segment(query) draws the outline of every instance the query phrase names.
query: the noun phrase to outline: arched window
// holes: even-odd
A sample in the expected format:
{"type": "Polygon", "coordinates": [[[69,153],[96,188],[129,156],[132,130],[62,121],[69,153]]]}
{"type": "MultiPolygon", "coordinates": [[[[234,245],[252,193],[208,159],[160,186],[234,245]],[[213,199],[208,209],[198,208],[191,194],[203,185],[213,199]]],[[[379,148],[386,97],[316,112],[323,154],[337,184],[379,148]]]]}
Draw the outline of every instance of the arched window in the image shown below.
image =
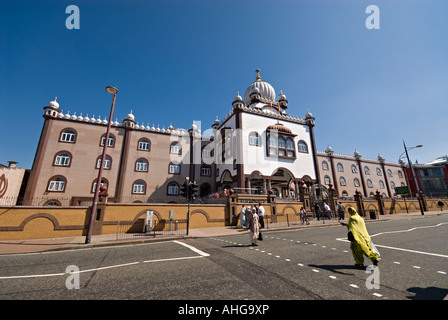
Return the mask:
{"type": "Polygon", "coordinates": [[[354,186],[356,187],[360,187],[360,183],[358,178],[354,178],[354,186]]]}
{"type": "Polygon", "coordinates": [[[387,173],[389,177],[393,177],[392,171],[389,169],[388,168],[387,173]]]}
{"type": "Polygon", "coordinates": [[[398,171],[398,176],[399,178],[403,178],[403,175],[401,171],[398,171]]]}
{"type": "MultiPolygon", "coordinates": [[[[94,193],[96,191],[97,183],[97,179],[96,179],[92,182],[92,186],[91,193],[94,193]]],[[[102,177],[100,186],[104,186],[102,185],[108,186],[108,183],[107,179],[103,178],[102,177]]]]}
{"type": "Polygon", "coordinates": [[[370,170],[366,165],[364,168],[364,171],[366,175],[370,175],[370,170]]]}
{"type": "Polygon", "coordinates": [[[76,132],[74,129],[68,128],[61,131],[60,140],[58,140],[62,142],[75,143],[76,141],[76,132]]]}
{"type": "Polygon", "coordinates": [[[340,177],[339,181],[340,179],[340,185],[342,186],[346,186],[346,181],[344,177],[340,177]]]}
{"type": "Polygon", "coordinates": [[[381,180],[380,179],[379,184],[380,188],[383,189],[385,188],[384,182],[381,180]]]}
{"type": "Polygon", "coordinates": [[[146,192],[146,183],[142,180],[138,180],[133,183],[132,195],[133,194],[145,194],[146,192]]]}
{"type": "Polygon", "coordinates": [[[344,170],[343,165],[340,163],[337,164],[337,169],[339,172],[343,172],[344,170]]]}
{"type": "Polygon", "coordinates": [[[294,142],[292,138],[286,138],[286,155],[289,157],[295,157],[295,153],[294,142]]]}
{"type": "Polygon", "coordinates": [[[270,134],[269,133],[268,137],[269,155],[277,155],[277,140],[275,136],[270,134]]]}
{"type": "Polygon", "coordinates": [[[140,140],[139,138],[137,149],[143,151],[150,151],[151,147],[151,143],[149,139],[145,138],[141,138],[140,140]]]}
{"type": "Polygon", "coordinates": [[[328,163],[325,161],[323,161],[322,164],[322,169],[325,170],[329,170],[328,163]]]}
{"type": "Polygon", "coordinates": [[[71,155],[69,152],[65,151],[64,151],[57,154],[54,160],[54,165],[57,166],[70,166],[71,159],[71,155]]]}
{"type": "Polygon", "coordinates": [[[376,168],[377,176],[382,176],[382,172],[380,168],[377,168],[377,170],[376,168]]]}
{"type": "Polygon", "coordinates": [[[47,191],[52,192],[63,192],[65,191],[66,183],[66,178],[62,176],[55,176],[51,178],[50,179],[47,187],[47,191]]]}
{"type": "MultiPolygon", "coordinates": [[[[110,170],[111,168],[112,159],[111,158],[109,155],[106,155],[104,163],[103,169],[110,170]]],[[[100,155],[97,159],[96,166],[97,169],[99,169],[101,164],[101,157],[100,155]]]]}
{"type": "Polygon", "coordinates": [[[367,184],[369,188],[373,188],[373,184],[371,180],[369,178],[367,181],[367,184]]]}
{"type": "Polygon", "coordinates": [[[209,195],[211,192],[211,187],[209,183],[202,183],[200,186],[200,197],[204,197],[209,195]]]}
{"type": "Polygon", "coordinates": [[[135,164],[135,171],[144,172],[148,172],[148,162],[147,160],[143,158],[138,158],[135,164]]]}
{"type": "Polygon", "coordinates": [[[171,174],[180,174],[180,164],[170,163],[169,165],[169,169],[168,172],[171,174]]]}
{"type": "Polygon", "coordinates": [[[302,140],[298,142],[298,151],[302,153],[308,153],[308,149],[307,145],[305,141],[302,140]]]}
{"type": "MultiPolygon", "coordinates": [[[[109,134],[109,137],[107,146],[111,148],[114,148],[115,144],[115,136],[111,134],[109,134]]],[[[106,137],[106,134],[103,134],[100,140],[100,146],[104,146],[105,141],[106,137]]]]}
{"type": "Polygon", "coordinates": [[[390,183],[391,189],[395,189],[395,184],[392,180],[390,183]]]}
{"type": "Polygon", "coordinates": [[[249,145],[256,146],[261,146],[261,140],[260,135],[256,132],[251,132],[249,135],[249,145]]]}
{"type": "Polygon", "coordinates": [[[351,167],[352,173],[357,173],[358,171],[356,165],[352,165],[351,167]]]}
{"type": "Polygon", "coordinates": [[[167,190],[167,194],[170,195],[178,195],[179,193],[179,186],[177,182],[172,182],[168,185],[167,190]]]}
{"type": "Polygon", "coordinates": [[[170,146],[170,153],[172,154],[176,154],[181,155],[182,153],[182,149],[180,143],[176,142],[173,142],[170,146]]]}
{"type": "Polygon", "coordinates": [[[324,184],[329,185],[331,182],[330,178],[327,174],[324,178],[324,184]]]}

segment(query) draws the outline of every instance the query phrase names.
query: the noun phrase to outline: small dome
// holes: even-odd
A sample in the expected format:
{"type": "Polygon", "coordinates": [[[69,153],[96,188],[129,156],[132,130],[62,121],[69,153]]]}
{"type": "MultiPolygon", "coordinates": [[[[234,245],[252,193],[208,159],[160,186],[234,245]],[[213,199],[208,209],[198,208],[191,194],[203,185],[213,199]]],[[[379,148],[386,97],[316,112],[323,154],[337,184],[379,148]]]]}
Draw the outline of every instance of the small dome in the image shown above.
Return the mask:
{"type": "Polygon", "coordinates": [[[275,130],[279,132],[287,133],[291,134],[292,133],[291,129],[290,129],[286,127],[282,124],[280,123],[276,123],[278,124],[271,125],[267,127],[267,130],[271,131],[275,130]]]}
{"type": "Polygon", "coordinates": [[[242,98],[239,94],[239,92],[237,92],[237,96],[235,97],[234,101],[242,101],[242,98]]]}
{"type": "Polygon", "coordinates": [[[56,102],[57,98],[56,96],[55,99],[52,101],[50,101],[49,106],[55,108],[59,108],[59,104],[56,102]]]}
{"type": "Polygon", "coordinates": [[[286,96],[284,95],[282,91],[281,91],[278,97],[278,101],[286,100],[286,96]]]}
{"type": "Polygon", "coordinates": [[[307,112],[305,116],[305,119],[312,118],[313,116],[309,111],[308,109],[307,112]]]}
{"type": "Polygon", "coordinates": [[[129,120],[134,120],[135,118],[133,114],[132,113],[132,109],[131,112],[127,115],[126,119],[129,120]]]}

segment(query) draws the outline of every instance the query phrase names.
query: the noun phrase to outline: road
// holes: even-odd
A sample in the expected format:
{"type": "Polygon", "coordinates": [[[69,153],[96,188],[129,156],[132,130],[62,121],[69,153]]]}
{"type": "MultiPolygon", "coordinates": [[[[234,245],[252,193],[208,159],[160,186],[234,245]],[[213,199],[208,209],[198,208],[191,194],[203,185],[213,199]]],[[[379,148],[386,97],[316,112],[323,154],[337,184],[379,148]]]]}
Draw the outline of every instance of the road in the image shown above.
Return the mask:
{"type": "Polygon", "coordinates": [[[144,300],[148,299],[167,300],[175,299],[188,300],[303,300],[398,300],[421,299],[442,300],[448,293],[448,215],[408,220],[367,222],[367,227],[382,256],[378,268],[371,271],[355,269],[353,260],[346,237],[346,228],[341,226],[331,226],[264,232],[264,240],[256,247],[249,246],[249,237],[247,233],[232,236],[190,239],[174,241],[27,254],[0,256],[0,300],[42,299],[129,299],[144,300]]]}

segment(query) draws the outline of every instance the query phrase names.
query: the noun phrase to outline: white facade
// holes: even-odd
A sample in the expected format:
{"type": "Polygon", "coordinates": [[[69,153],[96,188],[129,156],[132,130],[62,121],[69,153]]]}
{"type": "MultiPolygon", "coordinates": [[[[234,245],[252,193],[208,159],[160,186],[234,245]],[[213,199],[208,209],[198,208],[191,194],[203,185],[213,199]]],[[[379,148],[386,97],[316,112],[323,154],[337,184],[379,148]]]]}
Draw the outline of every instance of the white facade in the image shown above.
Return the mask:
{"type": "Polygon", "coordinates": [[[310,134],[308,125],[300,124],[287,121],[282,121],[268,117],[247,113],[242,113],[242,119],[243,127],[242,131],[243,137],[243,152],[244,174],[249,175],[255,171],[259,171],[263,176],[272,176],[279,167],[287,169],[293,174],[296,179],[308,176],[312,179],[316,179],[312,155],[310,134]],[[267,138],[267,127],[279,123],[290,129],[296,136],[292,138],[294,142],[295,154],[296,159],[284,159],[273,156],[268,156],[266,149],[268,143],[267,138]],[[254,132],[258,133],[261,139],[261,146],[250,145],[249,135],[254,132]],[[308,153],[299,152],[298,147],[299,141],[304,141],[308,149],[308,153]]]}

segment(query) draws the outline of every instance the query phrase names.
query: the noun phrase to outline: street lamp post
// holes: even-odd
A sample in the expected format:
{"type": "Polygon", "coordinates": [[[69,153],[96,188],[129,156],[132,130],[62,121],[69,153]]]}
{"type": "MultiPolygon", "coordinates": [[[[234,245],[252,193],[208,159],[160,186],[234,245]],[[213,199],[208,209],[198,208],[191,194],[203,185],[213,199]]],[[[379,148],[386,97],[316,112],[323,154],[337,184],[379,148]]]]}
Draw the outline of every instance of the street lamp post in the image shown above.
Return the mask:
{"type": "Polygon", "coordinates": [[[105,138],[99,170],[97,180],[93,201],[92,205],[89,225],[87,235],[85,240],[85,244],[90,244],[93,229],[93,225],[95,220],[97,208],[99,197],[99,193],[105,160],[107,148],[110,132],[114,110],[116,95],[118,91],[116,87],[106,86],[105,90],[113,95],[112,104],[110,112],[109,120],[105,138]]]}
{"type": "MultiPolygon", "coordinates": [[[[408,151],[404,141],[403,142],[405,151],[409,165],[410,169],[412,173],[414,183],[416,187],[417,192],[417,199],[419,204],[420,210],[422,215],[424,215],[424,212],[420,197],[420,191],[419,187],[414,170],[413,169],[412,164],[409,158],[408,151]]],[[[409,149],[418,148],[422,147],[422,145],[418,145],[416,146],[409,149]]]]}

